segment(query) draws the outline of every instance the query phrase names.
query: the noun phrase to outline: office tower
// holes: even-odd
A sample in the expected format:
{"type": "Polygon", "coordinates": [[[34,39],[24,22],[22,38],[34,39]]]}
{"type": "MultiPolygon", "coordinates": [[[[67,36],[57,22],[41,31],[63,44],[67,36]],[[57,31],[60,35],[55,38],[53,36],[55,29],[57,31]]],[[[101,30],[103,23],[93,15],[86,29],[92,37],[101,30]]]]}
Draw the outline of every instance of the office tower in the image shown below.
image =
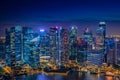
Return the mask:
{"type": "Polygon", "coordinates": [[[20,26],[16,26],[11,28],[6,30],[6,60],[8,61],[6,61],[8,65],[9,65],[13,68],[16,68],[17,65],[18,67],[22,64],[23,56],[23,51],[21,46],[23,45],[22,38],[23,37],[22,32],[22,27],[20,26]]]}
{"type": "Polygon", "coordinates": [[[38,31],[39,35],[39,45],[40,57],[41,66],[43,62],[44,65],[44,63],[48,63],[50,60],[50,53],[49,49],[50,49],[49,43],[50,43],[49,35],[46,30],[42,29],[40,29],[39,33],[38,31]]]}
{"type": "Polygon", "coordinates": [[[111,38],[114,38],[115,48],[114,46],[115,50],[115,54],[114,52],[115,58],[115,66],[120,67],[120,35],[111,35],[111,38]]]}
{"type": "Polygon", "coordinates": [[[85,30],[82,37],[83,39],[86,43],[86,47],[84,51],[84,54],[86,54],[86,60],[83,60],[87,62],[85,63],[89,65],[89,63],[96,65],[100,65],[101,63],[100,58],[101,60],[101,56],[100,52],[99,55],[97,51],[96,53],[95,46],[95,41],[91,31],[90,32],[88,28],[85,28],[85,30]]]}
{"type": "Polygon", "coordinates": [[[51,57],[51,61],[53,64],[57,64],[58,62],[58,45],[57,47],[58,43],[58,27],[50,27],[50,51],[51,57]]]}
{"type": "Polygon", "coordinates": [[[23,46],[20,47],[23,47],[23,62],[24,64],[28,64],[32,67],[35,67],[39,65],[39,48],[38,47],[39,43],[38,36],[40,36],[36,33],[34,33],[33,29],[28,27],[23,27],[23,32],[22,30],[23,34],[23,46]]]}
{"type": "Polygon", "coordinates": [[[11,62],[10,64],[10,60],[11,56],[10,58],[11,51],[10,47],[11,49],[10,44],[10,29],[6,29],[6,34],[5,38],[6,36],[5,47],[6,59],[7,66],[8,64],[10,67],[11,62]]]}
{"type": "Polygon", "coordinates": [[[61,61],[63,65],[68,63],[69,59],[69,31],[66,29],[61,29],[60,31],[60,35],[61,47],[60,45],[61,49],[61,61]]]}
{"type": "Polygon", "coordinates": [[[102,55],[101,51],[95,50],[91,50],[87,55],[87,64],[90,65],[96,65],[101,66],[103,62],[102,60],[103,58],[103,53],[102,55]]]}
{"type": "Polygon", "coordinates": [[[5,60],[5,37],[0,37],[0,59],[5,60]]]}
{"type": "Polygon", "coordinates": [[[107,64],[111,65],[115,65],[115,42],[114,38],[106,38],[106,48],[107,60],[107,64]]]}
{"type": "Polygon", "coordinates": [[[101,22],[100,21],[99,26],[97,30],[96,41],[96,48],[99,52],[100,50],[103,55],[103,62],[106,62],[106,57],[105,44],[106,30],[106,23],[105,22],[101,22]]]}
{"type": "Polygon", "coordinates": [[[106,29],[106,23],[105,22],[101,22],[100,21],[99,26],[97,30],[96,41],[96,49],[99,50],[104,50],[105,48],[105,43],[106,29]]]}
{"type": "Polygon", "coordinates": [[[116,51],[117,55],[116,53],[116,58],[117,62],[116,60],[118,66],[120,67],[120,39],[117,43],[116,41],[116,51]]]}
{"type": "Polygon", "coordinates": [[[120,37],[116,37],[114,38],[115,40],[115,63],[119,68],[120,66],[120,37]]]}
{"type": "Polygon", "coordinates": [[[73,61],[76,61],[77,49],[77,44],[76,46],[77,42],[77,27],[76,26],[72,26],[70,31],[69,42],[69,47],[70,51],[69,49],[70,53],[69,59],[73,61]]]}
{"type": "Polygon", "coordinates": [[[23,53],[24,51],[23,58],[24,56],[23,60],[24,64],[28,64],[31,63],[29,62],[34,63],[30,61],[30,55],[31,57],[30,52],[31,49],[32,51],[30,44],[30,40],[34,39],[33,38],[33,32],[30,28],[24,27],[22,33],[23,31],[24,36],[23,34],[23,53]]]}
{"type": "Polygon", "coordinates": [[[6,59],[5,48],[5,37],[0,37],[0,67],[5,67],[6,63],[6,59]]]}
{"type": "Polygon", "coordinates": [[[15,69],[16,68],[21,67],[21,65],[29,64],[32,68],[33,67],[39,66],[40,61],[39,60],[39,49],[38,44],[39,46],[39,41],[34,41],[35,38],[39,36],[36,32],[35,34],[32,29],[27,27],[15,26],[16,27],[12,27],[8,29],[6,29],[6,61],[8,65],[15,69]]]}
{"type": "Polygon", "coordinates": [[[34,32],[33,37],[33,38],[30,42],[31,51],[30,55],[31,53],[30,60],[34,62],[30,64],[32,65],[31,66],[34,68],[39,68],[40,66],[40,54],[39,50],[40,52],[39,45],[39,34],[34,32]],[[34,40],[35,38],[35,42],[34,40]],[[37,39],[37,40],[36,41],[36,39],[37,39]]]}
{"type": "Polygon", "coordinates": [[[85,63],[87,60],[87,43],[84,39],[80,38],[78,38],[77,42],[76,46],[77,44],[77,54],[76,59],[77,57],[77,63],[81,64],[81,65],[85,63]]]}
{"type": "Polygon", "coordinates": [[[85,30],[82,36],[82,37],[87,43],[87,50],[92,50],[95,44],[94,44],[92,32],[88,30],[90,29],[86,28],[85,29],[85,30]]]}

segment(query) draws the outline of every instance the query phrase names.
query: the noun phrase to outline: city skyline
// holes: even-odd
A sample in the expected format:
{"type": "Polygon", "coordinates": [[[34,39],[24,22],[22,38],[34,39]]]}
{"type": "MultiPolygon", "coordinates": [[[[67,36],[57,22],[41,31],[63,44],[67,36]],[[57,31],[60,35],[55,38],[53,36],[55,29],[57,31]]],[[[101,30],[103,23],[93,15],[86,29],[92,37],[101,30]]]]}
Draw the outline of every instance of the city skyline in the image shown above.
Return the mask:
{"type": "Polygon", "coordinates": [[[120,4],[120,0],[0,0],[0,80],[40,80],[98,80],[120,80],[120,4]]]}
{"type": "MultiPolygon", "coordinates": [[[[96,30],[99,25],[98,26],[99,21],[78,21],[76,22],[47,22],[33,23],[21,23],[7,24],[1,24],[0,26],[2,26],[2,28],[0,28],[0,36],[3,37],[5,36],[5,29],[16,26],[29,27],[34,29],[34,31],[37,31],[41,29],[44,29],[49,32],[49,29],[50,27],[61,26],[67,29],[68,29],[72,26],[77,26],[78,28],[78,35],[80,35],[81,36],[83,32],[82,32],[85,28],[89,28],[90,32],[91,30],[93,34],[96,34],[96,30]]],[[[106,28],[106,34],[107,36],[116,35],[120,35],[119,30],[119,25],[120,23],[119,22],[111,21],[107,21],[106,23],[107,27],[106,28]]]]}
{"type": "MultiPolygon", "coordinates": [[[[28,27],[16,26],[9,28],[6,29],[6,34],[5,39],[3,38],[1,38],[1,40],[5,40],[5,44],[1,42],[1,48],[4,48],[4,44],[5,46],[5,51],[6,55],[5,60],[6,58],[6,63],[13,68],[16,66],[14,63],[19,64],[18,66],[26,63],[33,67],[34,67],[40,64],[42,65],[45,62],[42,62],[43,60],[49,61],[56,65],[63,65],[69,62],[69,61],[73,61],[78,63],[82,65],[84,62],[89,61],[96,65],[100,66],[105,62],[109,64],[115,65],[119,65],[119,49],[117,51],[116,48],[119,48],[119,40],[119,36],[115,36],[109,37],[106,36],[107,26],[106,22],[99,22],[96,30],[96,34],[92,33],[89,29],[90,28],[84,28],[86,29],[82,30],[82,34],[81,36],[77,35],[79,34],[78,32],[79,30],[77,26],[72,26],[68,29],[65,28],[60,26],[52,26],[49,28],[49,32],[47,31],[43,28],[39,28],[39,30],[38,31],[34,31],[32,28],[28,27]],[[112,62],[107,61],[111,58],[112,62]],[[112,55],[114,56],[109,58],[108,56],[110,56],[112,55]],[[118,55],[118,57],[114,57],[117,55],[118,55]],[[35,64],[31,64],[31,62],[33,63],[35,64]],[[111,47],[114,46],[116,47],[111,47]]],[[[3,52],[1,49],[1,53],[4,54],[3,52]]]]}

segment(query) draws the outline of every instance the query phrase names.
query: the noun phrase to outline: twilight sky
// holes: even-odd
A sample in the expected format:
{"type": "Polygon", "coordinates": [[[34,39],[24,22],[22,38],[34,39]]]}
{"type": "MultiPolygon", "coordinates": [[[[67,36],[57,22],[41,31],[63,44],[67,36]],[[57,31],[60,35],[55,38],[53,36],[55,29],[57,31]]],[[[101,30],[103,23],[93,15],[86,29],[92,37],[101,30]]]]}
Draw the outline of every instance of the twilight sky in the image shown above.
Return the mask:
{"type": "Polygon", "coordinates": [[[58,25],[62,25],[63,27],[67,27],[72,25],[76,25],[79,27],[80,33],[86,27],[90,28],[94,33],[96,29],[97,29],[99,21],[106,21],[107,25],[107,33],[108,35],[113,34],[120,34],[120,1],[118,0],[0,0],[0,36],[4,36],[5,34],[5,28],[10,27],[17,25],[35,27],[34,30],[41,28],[39,27],[43,27],[47,28],[50,26],[58,25]]]}

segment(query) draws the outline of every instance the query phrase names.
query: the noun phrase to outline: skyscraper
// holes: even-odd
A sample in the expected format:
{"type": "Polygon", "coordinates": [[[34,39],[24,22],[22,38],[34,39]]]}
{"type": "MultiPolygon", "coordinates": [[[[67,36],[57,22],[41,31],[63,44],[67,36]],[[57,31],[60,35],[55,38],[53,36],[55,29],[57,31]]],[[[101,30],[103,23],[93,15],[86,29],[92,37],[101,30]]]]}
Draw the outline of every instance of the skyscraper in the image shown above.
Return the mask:
{"type": "Polygon", "coordinates": [[[114,67],[115,63],[115,42],[114,38],[106,38],[106,48],[107,60],[107,64],[113,65],[114,67]]]}
{"type": "Polygon", "coordinates": [[[100,21],[99,26],[97,30],[96,41],[96,49],[103,54],[103,60],[102,61],[106,62],[107,58],[106,53],[105,44],[106,30],[106,23],[105,22],[101,22],[100,21]]]}
{"type": "Polygon", "coordinates": [[[61,44],[60,48],[61,46],[61,54],[60,52],[61,56],[61,60],[62,64],[67,64],[69,60],[69,31],[66,29],[61,29],[60,32],[60,36],[61,40],[60,38],[61,44]]]}
{"type": "Polygon", "coordinates": [[[28,64],[32,67],[37,67],[35,66],[39,65],[39,50],[38,43],[39,41],[36,42],[36,40],[34,43],[33,39],[37,37],[39,35],[36,33],[34,33],[32,29],[27,27],[15,26],[16,27],[12,27],[6,30],[6,61],[8,65],[15,69],[15,68],[20,67],[22,67],[20,66],[24,64],[28,64]]]}
{"type": "Polygon", "coordinates": [[[90,32],[88,28],[85,28],[85,30],[82,36],[82,37],[87,43],[87,50],[92,50],[94,46],[93,35],[91,31],[90,32]]]}
{"type": "Polygon", "coordinates": [[[32,67],[37,67],[35,66],[39,65],[39,49],[38,44],[39,46],[39,40],[36,40],[36,39],[39,35],[32,30],[34,29],[27,27],[23,27],[22,34],[23,32],[23,46],[21,46],[23,50],[23,62],[24,64],[28,64],[32,67]]]}
{"type": "Polygon", "coordinates": [[[49,45],[50,41],[49,35],[46,30],[42,29],[40,29],[39,33],[38,31],[39,35],[39,47],[40,53],[40,57],[41,65],[43,60],[43,63],[51,61],[50,60],[50,53],[49,48],[50,50],[50,43],[49,45]]]}
{"type": "Polygon", "coordinates": [[[73,61],[76,61],[77,51],[77,27],[76,26],[72,26],[70,32],[69,40],[69,44],[70,54],[69,59],[73,61]]]}
{"type": "Polygon", "coordinates": [[[77,63],[81,64],[81,65],[85,63],[87,60],[87,42],[83,39],[82,38],[78,38],[77,42],[76,46],[77,44],[77,56],[76,54],[77,63]]]}
{"type": "Polygon", "coordinates": [[[57,64],[58,62],[58,45],[57,47],[58,43],[58,27],[50,27],[50,51],[51,57],[51,61],[53,64],[57,64]]]}
{"type": "Polygon", "coordinates": [[[114,38],[115,40],[115,64],[120,67],[120,37],[116,37],[114,38]]]}
{"type": "Polygon", "coordinates": [[[6,60],[8,61],[6,61],[8,65],[9,65],[13,68],[15,68],[15,66],[20,66],[21,62],[22,64],[23,56],[23,51],[21,46],[23,45],[22,38],[23,37],[22,32],[22,27],[20,26],[17,26],[13,27],[9,29],[6,30],[6,60]]]}
{"type": "MultiPolygon", "coordinates": [[[[95,50],[95,41],[93,35],[91,31],[90,32],[88,28],[85,28],[84,34],[83,34],[83,40],[86,42],[86,47],[85,47],[84,54],[86,54],[85,58],[86,57],[86,62],[89,65],[89,63],[95,64],[94,65],[101,65],[103,63],[101,61],[102,60],[102,57],[101,57],[102,56],[100,51],[95,50]],[[86,52],[86,53],[85,53],[86,52]]],[[[85,60],[84,61],[85,61],[85,60]]]]}
{"type": "Polygon", "coordinates": [[[5,60],[5,37],[0,37],[0,59],[5,60]]]}
{"type": "Polygon", "coordinates": [[[99,26],[97,30],[96,41],[96,49],[99,50],[105,50],[105,44],[106,30],[106,23],[105,22],[101,22],[100,21],[99,26]]]}

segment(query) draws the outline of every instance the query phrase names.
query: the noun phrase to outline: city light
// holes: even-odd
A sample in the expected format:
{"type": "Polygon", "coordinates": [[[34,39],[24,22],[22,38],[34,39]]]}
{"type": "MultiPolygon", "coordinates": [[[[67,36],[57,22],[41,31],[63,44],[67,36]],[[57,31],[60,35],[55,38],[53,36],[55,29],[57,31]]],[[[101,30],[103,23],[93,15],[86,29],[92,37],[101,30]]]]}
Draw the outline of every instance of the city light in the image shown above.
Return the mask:
{"type": "Polygon", "coordinates": [[[99,24],[101,24],[102,25],[107,23],[104,22],[99,22],[99,24]]]}
{"type": "Polygon", "coordinates": [[[45,30],[44,29],[40,29],[40,32],[44,32],[45,30]]]}
{"type": "Polygon", "coordinates": [[[62,0],[6,0],[0,0],[0,80],[120,80],[120,0],[62,0]]]}
{"type": "Polygon", "coordinates": [[[57,27],[56,25],[56,29],[59,29],[58,25],[57,27]]]}
{"type": "Polygon", "coordinates": [[[73,29],[74,29],[73,25],[72,28],[73,29]]]}
{"type": "MultiPolygon", "coordinates": [[[[106,71],[110,72],[114,71],[113,74],[117,71],[113,69],[106,66],[102,68],[103,67],[101,67],[103,63],[114,65],[114,64],[118,66],[120,65],[120,54],[119,56],[120,49],[119,51],[120,43],[120,37],[118,36],[110,37],[106,37],[106,26],[105,22],[100,22],[95,35],[92,33],[88,27],[83,30],[81,36],[79,36],[79,31],[76,26],[69,27],[72,29],[67,29],[63,27],[59,26],[50,27],[49,32],[48,32],[43,29],[38,30],[40,31],[35,32],[32,28],[26,27],[19,27],[19,28],[16,26],[6,30],[6,37],[4,38],[1,37],[0,40],[1,40],[0,45],[1,49],[0,54],[1,52],[0,56],[5,61],[0,61],[0,64],[4,69],[5,65],[9,65],[11,69],[13,71],[21,67],[23,69],[18,71],[17,75],[26,73],[27,71],[27,74],[32,74],[47,72],[47,71],[44,70],[47,68],[49,72],[55,73],[57,72],[61,73],[62,69],[61,67],[66,68],[62,70],[67,74],[68,72],[69,74],[69,69],[73,68],[75,71],[86,72],[90,71],[90,73],[99,74],[103,71],[107,76],[106,71]],[[32,68],[26,68],[22,66],[26,65],[26,64],[30,66],[32,68]],[[6,53],[6,56],[2,55],[6,53]],[[27,70],[24,72],[22,71],[27,70]],[[39,71],[40,68],[40,72],[39,71]]],[[[7,69],[6,72],[8,72],[7,69]]]]}

